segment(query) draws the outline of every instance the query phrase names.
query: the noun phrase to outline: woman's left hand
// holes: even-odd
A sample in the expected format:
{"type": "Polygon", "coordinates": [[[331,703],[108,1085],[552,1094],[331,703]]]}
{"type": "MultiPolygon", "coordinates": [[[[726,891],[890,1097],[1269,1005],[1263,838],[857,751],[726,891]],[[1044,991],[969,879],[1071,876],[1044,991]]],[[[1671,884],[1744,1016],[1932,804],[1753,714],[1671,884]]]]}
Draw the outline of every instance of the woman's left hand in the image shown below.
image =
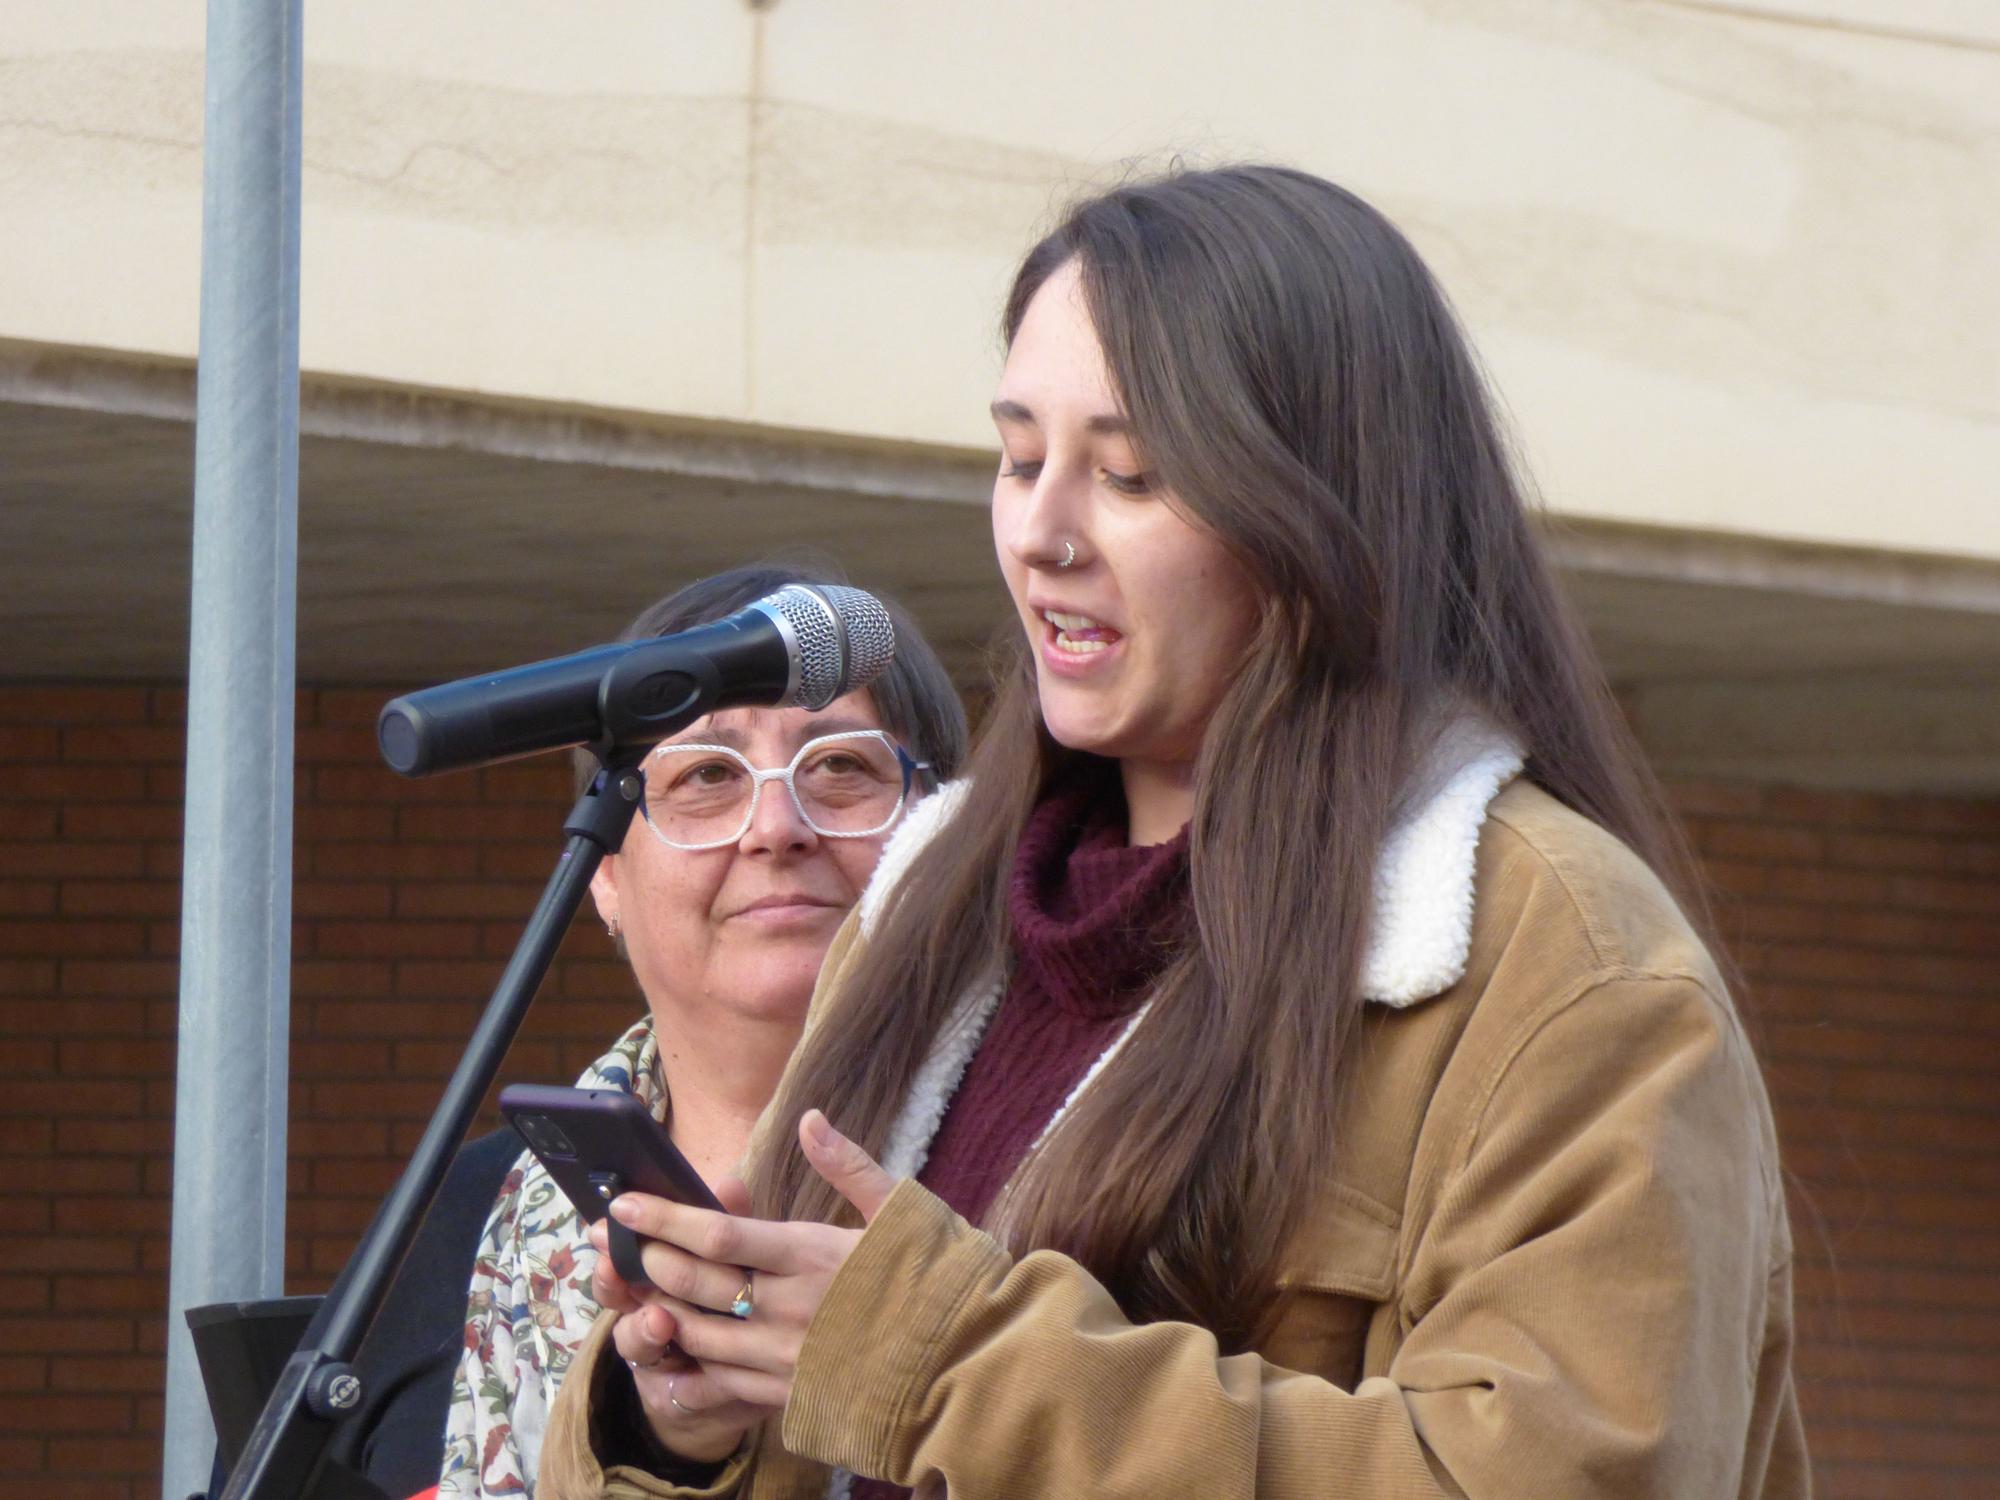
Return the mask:
{"type": "MultiPolygon", "coordinates": [[[[776,1408],[786,1403],[807,1330],[834,1278],[861,1237],[861,1232],[823,1224],[764,1221],[696,1208],[630,1192],[613,1201],[611,1212],[643,1238],[642,1258],[655,1290],[642,1295],[673,1314],[676,1342],[700,1367],[678,1377],[674,1397],[683,1410],[698,1412],[738,1401],[776,1408]],[[740,1320],[728,1310],[747,1286],[752,1312],[740,1320]]],[[[898,1183],[858,1146],[835,1130],[820,1111],[811,1109],[800,1121],[800,1143],[812,1167],[870,1222],[898,1183]]],[[[590,1235],[604,1249],[601,1224],[590,1235]]]]}

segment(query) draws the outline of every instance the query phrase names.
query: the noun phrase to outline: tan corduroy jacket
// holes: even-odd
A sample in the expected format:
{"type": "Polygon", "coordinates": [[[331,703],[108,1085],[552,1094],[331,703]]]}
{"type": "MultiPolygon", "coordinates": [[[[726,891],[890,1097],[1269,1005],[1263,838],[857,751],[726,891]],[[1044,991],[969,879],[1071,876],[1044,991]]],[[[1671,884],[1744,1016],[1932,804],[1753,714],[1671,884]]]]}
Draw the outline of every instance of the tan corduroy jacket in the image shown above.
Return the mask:
{"type": "MultiPolygon", "coordinates": [[[[841,1468],[965,1500],[1371,1497],[1375,1500],[1806,1496],[1810,1482],[1791,1369],[1790,1243],[1770,1112],[1754,1055],[1710,959],[1654,875],[1622,845],[1474,745],[1382,865],[1355,1082],[1346,1101],[1337,1179],[1326,1184],[1283,1277],[1293,1292],[1274,1334],[1257,1353],[1221,1358],[1209,1332],[1188,1324],[1133,1325],[1074,1261],[1043,1251],[1015,1260],[914,1181],[897,1188],[837,1277],[808,1332],[788,1408],[707,1489],[681,1489],[628,1468],[601,1469],[589,1444],[592,1394],[616,1363],[602,1322],[571,1372],[552,1417],[538,1492],[546,1500],[698,1495],[807,1500],[843,1490],[841,1468]]],[[[831,954],[811,1024],[837,1009],[841,972],[867,931],[866,906],[831,954]]],[[[918,1105],[926,1143],[944,1101],[918,1105]]]]}

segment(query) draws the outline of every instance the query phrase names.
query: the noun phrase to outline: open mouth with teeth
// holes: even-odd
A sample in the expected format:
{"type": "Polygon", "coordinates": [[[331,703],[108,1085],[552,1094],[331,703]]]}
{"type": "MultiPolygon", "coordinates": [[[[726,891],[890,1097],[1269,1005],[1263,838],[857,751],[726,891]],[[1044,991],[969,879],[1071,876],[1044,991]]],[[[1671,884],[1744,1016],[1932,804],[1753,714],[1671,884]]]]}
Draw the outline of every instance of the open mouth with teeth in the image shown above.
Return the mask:
{"type": "Polygon", "coordinates": [[[1103,626],[1086,616],[1049,610],[1044,610],[1041,615],[1052,630],[1053,643],[1058,650],[1079,655],[1102,651],[1122,638],[1119,631],[1103,626]]]}

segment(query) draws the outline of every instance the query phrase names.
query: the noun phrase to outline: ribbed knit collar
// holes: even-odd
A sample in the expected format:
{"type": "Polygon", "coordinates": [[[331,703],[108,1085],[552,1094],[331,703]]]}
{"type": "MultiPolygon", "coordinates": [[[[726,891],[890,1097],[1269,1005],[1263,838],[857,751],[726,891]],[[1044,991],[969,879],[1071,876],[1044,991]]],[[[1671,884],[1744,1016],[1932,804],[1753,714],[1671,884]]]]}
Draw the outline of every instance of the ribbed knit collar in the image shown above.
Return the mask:
{"type": "Polygon", "coordinates": [[[1187,827],[1165,844],[1132,847],[1127,844],[1127,815],[1115,765],[1085,757],[1065,770],[1033,810],[1019,840],[1008,893],[1018,985],[1025,980],[1059,1007],[1084,1015],[1115,1016],[1133,1011],[1182,939],[1190,912],[1187,827]]]}

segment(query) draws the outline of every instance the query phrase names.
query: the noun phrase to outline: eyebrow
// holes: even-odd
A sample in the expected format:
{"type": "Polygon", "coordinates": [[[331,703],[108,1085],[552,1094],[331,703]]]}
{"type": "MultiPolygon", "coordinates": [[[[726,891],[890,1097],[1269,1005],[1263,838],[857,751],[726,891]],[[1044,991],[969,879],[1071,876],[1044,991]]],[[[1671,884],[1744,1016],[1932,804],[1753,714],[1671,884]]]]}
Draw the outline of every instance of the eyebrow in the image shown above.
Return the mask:
{"type": "MultiPolygon", "coordinates": [[[[794,750],[811,740],[830,735],[876,730],[883,727],[848,715],[829,715],[814,720],[805,727],[805,731],[794,745],[794,750]]],[[[661,742],[655,749],[670,748],[688,744],[719,744],[743,753],[746,743],[745,735],[733,728],[711,724],[700,733],[686,738],[675,737],[661,742]]]]}
{"type": "MultiPolygon", "coordinates": [[[[1040,426],[1039,422],[1032,410],[1018,402],[1004,399],[994,401],[989,408],[994,421],[1040,426]]],[[[1085,420],[1085,429],[1095,434],[1114,435],[1130,435],[1132,425],[1122,413],[1113,412],[1094,415],[1085,420]]]]}

